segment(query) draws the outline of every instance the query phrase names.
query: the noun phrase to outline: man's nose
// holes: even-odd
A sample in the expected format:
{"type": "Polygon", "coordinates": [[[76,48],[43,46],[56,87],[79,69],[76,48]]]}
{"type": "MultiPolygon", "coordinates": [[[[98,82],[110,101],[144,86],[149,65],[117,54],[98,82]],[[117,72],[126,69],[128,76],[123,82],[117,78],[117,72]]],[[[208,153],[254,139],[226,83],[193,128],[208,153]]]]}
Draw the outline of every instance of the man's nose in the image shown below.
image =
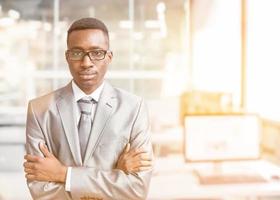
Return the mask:
{"type": "Polygon", "coordinates": [[[82,60],[82,64],[81,62],[82,67],[86,68],[94,66],[93,65],[93,63],[90,58],[88,54],[84,56],[82,60]]]}

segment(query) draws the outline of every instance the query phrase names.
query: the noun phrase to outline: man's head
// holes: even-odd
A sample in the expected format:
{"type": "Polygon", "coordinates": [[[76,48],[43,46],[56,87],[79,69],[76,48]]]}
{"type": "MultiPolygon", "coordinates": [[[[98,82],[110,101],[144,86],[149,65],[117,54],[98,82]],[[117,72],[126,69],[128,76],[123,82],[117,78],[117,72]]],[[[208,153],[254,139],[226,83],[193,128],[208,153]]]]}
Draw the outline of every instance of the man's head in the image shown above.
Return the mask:
{"type": "Polygon", "coordinates": [[[72,24],[68,30],[67,41],[67,45],[68,49],[65,54],[69,67],[71,73],[75,82],[84,92],[88,94],[94,91],[97,87],[101,85],[107,70],[108,66],[111,61],[113,56],[111,51],[109,51],[109,39],[108,30],[104,23],[99,20],[95,18],[83,18],[76,21],[72,24]]]}
{"type": "Polygon", "coordinates": [[[68,42],[69,36],[73,31],[89,29],[94,29],[101,30],[105,36],[108,41],[108,47],[109,45],[109,35],[108,30],[106,26],[103,22],[96,18],[83,18],[78,20],[77,20],[72,23],[67,32],[67,44],[68,46],[68,42]]]}

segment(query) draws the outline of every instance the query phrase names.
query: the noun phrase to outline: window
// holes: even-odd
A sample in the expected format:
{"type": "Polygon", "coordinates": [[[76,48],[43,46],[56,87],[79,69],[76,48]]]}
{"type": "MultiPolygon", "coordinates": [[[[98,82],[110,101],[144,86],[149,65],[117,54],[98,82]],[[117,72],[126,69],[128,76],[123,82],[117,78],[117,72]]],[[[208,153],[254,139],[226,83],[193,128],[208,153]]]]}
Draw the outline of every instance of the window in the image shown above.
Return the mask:
{"type": "Polygon", "coordinates": [[[188,1],[132,0],[117,0],[97,1],[85,0],[81,1],[69,0],[38,1],[34,0],[15,0],[5,1],[0,1],[1,8],[0,25],[1,44],[0,57],[1,66],[0,93],[0,103],[2,107],[20,107],[24,109],[29,99],[46,93],[66,84],[71,78],[64,56],[66,48],[66,35],[67,29],[73,20],[88,16],[100,18],[106,23],[110,31],[111,47],[114,53],[114,58],[107,75],[108,79],[115,85],[142,96],[149,100],[159,99],[163,95],[169,95],[165,87],[174,80],[178,80],[177,75],[181,76],[179,83],[185,80],[187,75],[184,71],[187,67],[183,58],[186,54],[186,34],[186,6],[188,1]]]}

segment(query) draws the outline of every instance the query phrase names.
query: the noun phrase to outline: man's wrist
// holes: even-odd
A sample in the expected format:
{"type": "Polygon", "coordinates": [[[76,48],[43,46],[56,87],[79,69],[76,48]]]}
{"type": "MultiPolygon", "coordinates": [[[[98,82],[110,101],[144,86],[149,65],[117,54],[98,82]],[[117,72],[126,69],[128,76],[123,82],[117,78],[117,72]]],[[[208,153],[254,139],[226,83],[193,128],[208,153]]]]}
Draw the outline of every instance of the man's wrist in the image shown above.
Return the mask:
{"type": "Polygon", "coordinates": [[[59,172],[59,178],[58,176],[59,182],[64,183],[66,182],[67,168],[66,166],[62,165],[61,170],[60,174],[59,172]]]}

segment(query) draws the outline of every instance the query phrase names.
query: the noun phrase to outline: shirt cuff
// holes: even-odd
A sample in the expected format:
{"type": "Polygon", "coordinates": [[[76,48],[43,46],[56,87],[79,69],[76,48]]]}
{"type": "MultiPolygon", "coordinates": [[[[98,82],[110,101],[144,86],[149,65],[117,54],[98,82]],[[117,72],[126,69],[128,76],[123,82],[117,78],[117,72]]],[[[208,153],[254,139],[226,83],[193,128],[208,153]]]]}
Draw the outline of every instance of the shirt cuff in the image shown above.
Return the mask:
{"type": "Polygon", "coordinates": [[[71,173],[72,167],[68,167],[67,170],[66,178],[65,189],[68,193],[69,192],[71,191],[71,173]]]}

